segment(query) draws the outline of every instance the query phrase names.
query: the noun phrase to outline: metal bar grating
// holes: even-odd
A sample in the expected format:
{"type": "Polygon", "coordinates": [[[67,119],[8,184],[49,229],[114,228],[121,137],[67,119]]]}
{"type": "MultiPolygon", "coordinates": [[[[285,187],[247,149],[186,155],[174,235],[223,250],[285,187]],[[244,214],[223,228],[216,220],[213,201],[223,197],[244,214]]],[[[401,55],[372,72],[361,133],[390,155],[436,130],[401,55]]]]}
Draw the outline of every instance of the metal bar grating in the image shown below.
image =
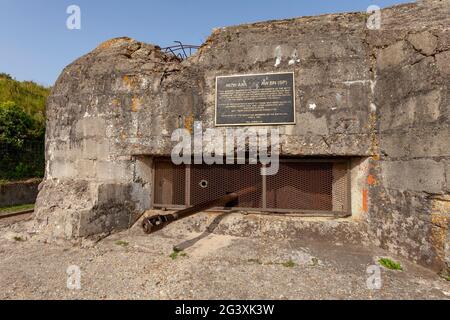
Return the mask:
{"type": "MultiPolygon", "coordinates": [[[[260,167],[257,165],[244,164],[242,165],[216,165],[212,166],[202,165],[193,165],[191,169],[191,204],[194,205],[221,197],[227,194],[238,191],[251,186],[261,186],[262,181],[260,173],[260,167]]],[[[243,197],[235,205],[235,207],[246,208],[257,208],[261,207],[261,191],[254,192],[243,197]]]]}
{"type": "Polygon", "coordinates": [[[176,166],[168,160],[157,159],[155,162],[154,194],[154,203],[170,205],[185,205],[185,196],[186,188],[185,181],[186,177],[185,172],[185,166],[183,165],[176,166]]]}
{"type": "Polygon", "coordinates": [[[233,207],[274,212],[299,212],[306,211],[350,213],[350,188],[349,169],[347,161],[338,161],[310,160],[306,161],[284,160],[280,162],[279,170],[276,175],[264,177],[261,176],[260,165],[245,164],[239,165],[200,165],[176,166],[166,159],[155,159],[154,203],[156,207],[165,207],[187,205],[196,205],[251,186],[258,186],[258,191],[243,197],[237,203],[233,203],[233,207]]]}
{"type": "Polygon", "coordinates": [[[332,198],[332,179],[333,167],[331,163],[282,163],[280,167],[277,175],[267,177],[267,209],[315,210],[324,211],[333,211],[332,198]]]}

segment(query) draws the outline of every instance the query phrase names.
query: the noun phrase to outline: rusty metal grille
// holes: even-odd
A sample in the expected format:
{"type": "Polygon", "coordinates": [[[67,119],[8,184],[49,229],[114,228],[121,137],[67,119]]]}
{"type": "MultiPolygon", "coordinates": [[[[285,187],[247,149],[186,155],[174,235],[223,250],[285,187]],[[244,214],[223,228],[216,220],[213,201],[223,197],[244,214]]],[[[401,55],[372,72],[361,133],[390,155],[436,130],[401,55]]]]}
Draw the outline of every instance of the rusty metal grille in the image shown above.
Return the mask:
{"type": "Polygon", "coordinates": [[[274,209],[290,209],[309,210],[332,211],[332,164],[328,163],[281,163],[278,174],[276,175],[267,177],[267,208],[274,209]]]}
{"type": "Polygon", "coordinates": [[[286,209],[316,211],[322,211],[345,212],[347,209],[347,168],[346,164],[321,162],[322,163],[294,162],[280,163],[279,171],[277,175],[267,177],[267,209],[286,209]]]}
{"type": "Polygon", "coordinates": [[[318,160],[298,161],[285,159],[280,162],[279,171],[275,176],[261,177],[260,165],[245,164],[241,165],[199,165],[175,166],[168,160],[159,160],[155,160],[154,206],[161,207],[196,205],[251,186],[258,186],[259,190],[240,199],[233,206],[239,208],[275,212],[321,212],[350,213],[350,189],[349,166],[347,161],[328,161],[318,160]]]}
{"type": "MultiPolygon", "coordinates": [[[[195,205],[204,202],[215,199],[230,193],[235,192],[248,187],[255,186],[261,186],[262,180],[260,173],[260,165],[242,164],[244,165],[216,165],[212,166],[200,165],[191,165],[191,205],[195,205]]],[[[261,192],[255,192],[241,198],[235,207],[244,208],[259,208],[262,206],[261,201],[261,192]]]]}
{"type": "Polygon", "coordinates": [[[348,162],[337,162],[333,164],[332,192],[332,211],[337,212],[342,212],[351,213],[351,205],[350,172],[350,167],[348,162]]]}
{"type": "Polygon", "coordinates": [[[156,204],[175,205],[185,205],[185,194],[186,190],[185,181],[186,181],[185,166],[183,165],[176,166],[168,160],[161,160],[159,159],[155,161],[154,170],[155,174],[154,181],[154,201],[156,204]]]}

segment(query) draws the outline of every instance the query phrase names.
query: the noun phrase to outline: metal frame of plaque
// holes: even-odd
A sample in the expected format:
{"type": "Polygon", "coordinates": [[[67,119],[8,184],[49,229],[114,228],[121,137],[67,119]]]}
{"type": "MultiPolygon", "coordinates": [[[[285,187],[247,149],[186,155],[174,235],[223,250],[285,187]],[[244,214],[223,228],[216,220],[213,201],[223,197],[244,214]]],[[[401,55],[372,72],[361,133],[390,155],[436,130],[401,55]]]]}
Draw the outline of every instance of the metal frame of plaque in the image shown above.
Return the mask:
{"type": "Polygon", "coordinates": [[[216,76],[215,93],[215,126],[219,127],[234,126],[259,126],[282,125],[296,125],[296,112],[295,89],[295,77],[294,72],[280,72],[276,73],[249,74],[244,74],[221,76],[216,76]],[[292,98],[291,96],[292,109],[291,109],[293,121],[279,121],[275,120],[274,122],[250,122],[252,121],[245,122],[245,118],[243,122],[231,123],[218,123],[218,102],[219,96],[218,85],[219,79],[234,78],[256,77],[271,76],[276,76],[278,75],[287,75],[292,76],[292,98]]]}

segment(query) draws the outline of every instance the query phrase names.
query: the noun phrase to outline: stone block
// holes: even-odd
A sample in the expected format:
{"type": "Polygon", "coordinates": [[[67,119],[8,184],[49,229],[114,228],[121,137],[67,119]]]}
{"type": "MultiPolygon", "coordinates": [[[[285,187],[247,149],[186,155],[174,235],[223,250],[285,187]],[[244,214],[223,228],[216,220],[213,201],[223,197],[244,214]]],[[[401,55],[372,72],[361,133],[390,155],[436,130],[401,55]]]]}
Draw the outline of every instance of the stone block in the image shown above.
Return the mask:
{"type": "Polygon", "coordinates": [[[388,188],[400,190],[406,190],[438,194],[442,193],[444,186],[444,163],[426,159],[426,160],[394,161],[382,161],[382,174],[383,180],[388,188]]]}
{"type": "Polygon", "coordinates": [[[76,161],[77,178],[82,179],[87,179],[85,180],[94,179],[96,176],[96,160],[90,160],[80,159],[76,161]]]}
{"type": "Polygon", "coordinates": [[[420,55],[411,48],[406,41],[399,41],[385,48],[381,49],[377,52],[377,67],[380,71],[384,71],[386,69],[392,68],[404,65],[408,63],[413,63],[417,61],[421,58],[420,55]]]}
{"type": "Polygon", "coordinates": [[[321,135],[328,135],[329,131],[327,124],[327,120],[325,116],[320,117],[316,117],[313,113],[302,113],[297,115],[297,123],[295,127],[294,131],[296,135],[304,135],[308,134],[321,135]]]}
{"type": "Polygon", "coordinates": [[[83,118],[76,122],[76,130],[77,138],[81,139],[91,137],[105,137],[106,131],[105,120],[99,117],[89,117],[87,118],[83,118]]]}
{"type": "Polygon", "coordinates": [[[81,155],[82,159],[103,160],[107,160],[110,154],[109,141],[105,139],[99,139],[90,138],[82,140],[82,151],[81,155]]]}
{"type": "Polygon", "coordinates": [[[442,74],[446,75],[450,75],[450,50],[437,54],[436,53],[435,59],[436,57],[436,61],[438,68],[442,74]]]}
{"type": "Polygon", "coordinates": [[[406,157],[412,158],[417,157],[435,157],[450,156],[450,145],[448,142],[450,138],[450,127],[446,126],[439,128],[430,125],[422,128],[409,129],[408,131],[392,131],[381,134],[380,146],[384,153],[391,158],[406,157]]]}
{"type": "Polygon", "coordinates": [[[97,161],[97,179],[100,181],[121,183],[122,182],[131,182],[133,178],[133,171],[131,166],[131,162],[119,162],[101,161],[97,161]]]}
{"type": "Polygon", "coordinates": [[[78,177],[78,173],[77,170],[76,165],[74,162],[61,160],[55,160],[51,162],[50,163],[50,169],[49,173],[50,177],[48,178],[59,179],[73,179],[78,177]]]}
{"type": "Polygon", "coordinates": [[[423,54],[428,56],[433,54],[436,50],[438,41],[437,37],[432,34],[428,31],[427,31],[419,33],[411,34],[408,36],[408,40],[414,47],[417,50],[423,54]]]}
{"type": "Polygon", "coordinates": [[[383,131],[399,128],[408,128],[412,126],[420,127],[424,124],[438,120],[441,115],[442,89],[437,89],[407,98],[403,101],[387,104],[381,107],[380,118],[380,129],[383,131]]]}
{"type": "Polygon", "coordinates": [[[418,93],[434,91],[439,84],[439,75],[435,61],[433,57],[426,57],[416,63],[406,65],[393,71],[389,70],[381,72],[377,80],[377,83],[375,89],[375,105],[382,106],[388,105],[394,107],[395,104],[411,97],[418,93]]]}

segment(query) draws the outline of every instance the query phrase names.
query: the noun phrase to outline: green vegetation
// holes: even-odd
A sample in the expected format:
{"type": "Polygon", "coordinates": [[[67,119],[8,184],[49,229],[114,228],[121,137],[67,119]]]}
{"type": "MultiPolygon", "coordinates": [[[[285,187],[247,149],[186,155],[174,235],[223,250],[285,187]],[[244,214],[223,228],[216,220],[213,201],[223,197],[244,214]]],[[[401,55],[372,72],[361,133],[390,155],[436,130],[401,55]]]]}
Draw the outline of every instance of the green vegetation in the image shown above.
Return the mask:
{"type": "Polygon", "coordinates": [[[293,260],[289,260],[281,264],[285,267],[288,268],[292,268],[296,266],[295,262],[291,261],[293,260]]]}
{"type": "Polygon", "coordinates": [[[41,123],[33,118],[14,102],[10,101],[6,102],[0,102],[0,119],[1,123],[0,132],[0,142],[19,147],[23,145],[24,140],[31,139],[40,139],[44,137],[45,127],[43,123],[41,123]]]}
{"type": "Polygon", "coordinates": [[[24,204],[26,205],[21,205],[6,207],[0,208],[0,216],[3,214],[8,214],[15,213],[23,211],[30,210],[34,208],[34,204],[24,204]]]}
{"type": "Polygon", "coordinates": [[[45,104],[50,92],[50,89],[37,84],[31,81],[20,82],[15,80],[9,75],[4,73],[0,73],[0,103],[8,102],[9,101],[14,103],[22,109],[26,113],[29,115],[36,121],[43,124],[45,123],[45,104]]]}
{"type": "Polygon", "coordinates": [[[115,243],[116,245],[124,247],[128,247],[129,246],[129,242],[122,240],[117,240],[115,243]]]}
{"type": "Polygon", "coordinates": [[[179,257],[187,257],[187,254],[185,252],[178,250],[174,248],[172,253],[168,256],[173,260],[175,260],[179,257]]]}
{"type": "Polygon", "coordinates": [[[292,268],[296,266],[297,264],[291,259],[287,260],[289,261],[281,262],[262,262],[261,260],[253,258],[249,259],[247,259],[247,262],[262,265],[279,265],[283,266],[287,268],[292,268]]]}
{"type": "Polygon", "coordinates": [[[45,110],[46,100],[49,94],[50,90],[33,82],[20,82],[15,80],[10,76],[0,72],[0,181],[11,180],[18,180],[27,178],[42,177],[44,173],[44,162],[45,110]]]}
{"type": "Polygon", "coordinates": [[[388,269],[393,270],[399,270],[399,271],[403,270],[400,263],[395,262],[387,258],[382,258],[378,261],[380,265],[388,269]]]}

